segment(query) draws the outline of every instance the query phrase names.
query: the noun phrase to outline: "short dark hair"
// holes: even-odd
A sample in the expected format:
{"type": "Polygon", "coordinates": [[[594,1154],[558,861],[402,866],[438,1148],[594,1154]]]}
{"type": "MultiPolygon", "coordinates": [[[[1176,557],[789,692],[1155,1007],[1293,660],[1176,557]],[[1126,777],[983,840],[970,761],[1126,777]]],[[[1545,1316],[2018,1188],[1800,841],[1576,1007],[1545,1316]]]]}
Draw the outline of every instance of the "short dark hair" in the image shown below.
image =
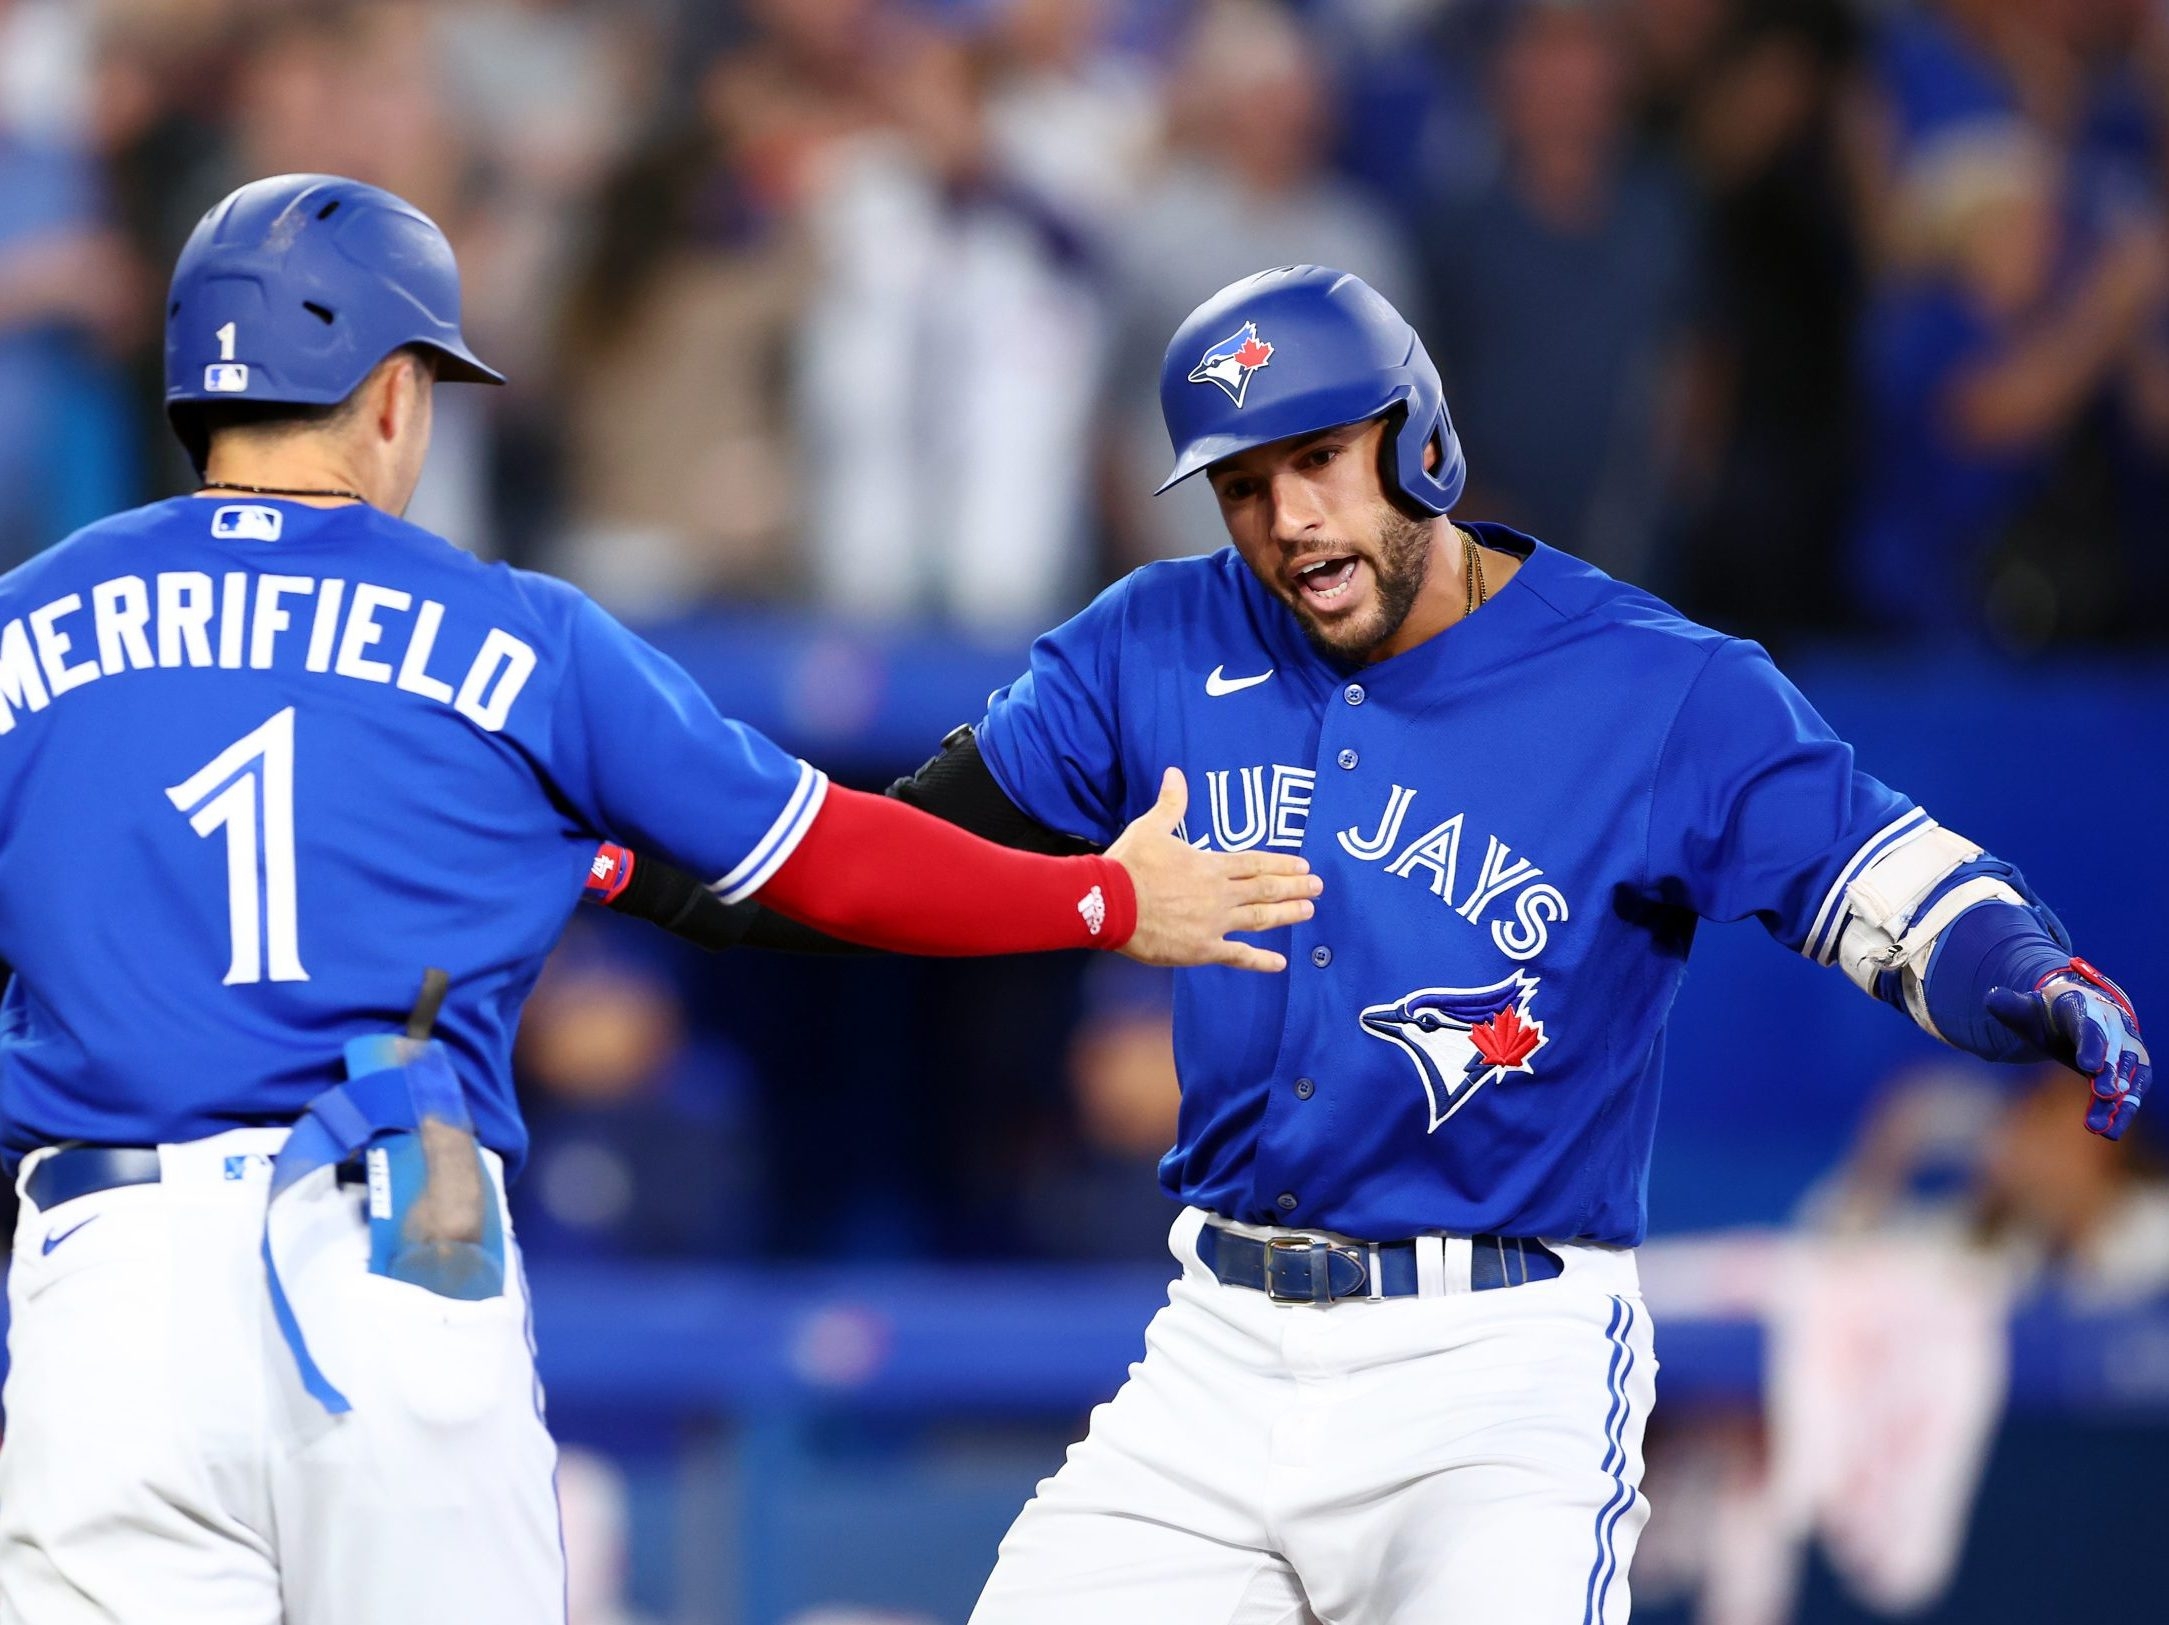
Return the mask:
{"type": "MultiPolygon", "coordinates": [[[[199,475],[206,469],[210,447],[218,434],[235,430],[268,431],[274,434],[290,434],[334,425],[352,416],[358,407],[359,385],[338,402],[315,404],[249,400],[176,402],[169,407],[169,419],[199,475]]],[[[405,354],[434,375],[437,354],[427,345],[409,344],[391,352],[384,360],[405,354]]]]}

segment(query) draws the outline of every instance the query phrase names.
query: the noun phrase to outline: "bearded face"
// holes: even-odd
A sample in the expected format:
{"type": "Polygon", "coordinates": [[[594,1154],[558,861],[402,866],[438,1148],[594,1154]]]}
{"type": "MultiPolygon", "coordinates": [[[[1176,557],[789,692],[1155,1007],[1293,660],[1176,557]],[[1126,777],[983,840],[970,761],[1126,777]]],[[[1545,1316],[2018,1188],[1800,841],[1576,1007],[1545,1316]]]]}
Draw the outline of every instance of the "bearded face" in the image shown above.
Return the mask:
{"type": "Polygon", "coordinates": [[[1324,655],[1359,664],[1399,631],[1426,585],[1435,541],[1434,522],[1410,516],[1387,500],[1378,469],[1385,425],[1375,420],[1256,448],[1215,466],[1210,475],[1230,537],[1255,575],[1291,609],[1307,639],[1324,655]]]}
{"type": "Polygon", "coordinates": [[[1358,664],[1401,628],[1427,580],[1432,550],[1430,527],[1381,502],[1367,536],[1327,544],[1332,550],[1320,557],[1317,546],[1307,547],[1301,568],[1283,571],[1281,581],[1267,581],[1291,608],[1307,639],[1324,655],[1358,664]]]}

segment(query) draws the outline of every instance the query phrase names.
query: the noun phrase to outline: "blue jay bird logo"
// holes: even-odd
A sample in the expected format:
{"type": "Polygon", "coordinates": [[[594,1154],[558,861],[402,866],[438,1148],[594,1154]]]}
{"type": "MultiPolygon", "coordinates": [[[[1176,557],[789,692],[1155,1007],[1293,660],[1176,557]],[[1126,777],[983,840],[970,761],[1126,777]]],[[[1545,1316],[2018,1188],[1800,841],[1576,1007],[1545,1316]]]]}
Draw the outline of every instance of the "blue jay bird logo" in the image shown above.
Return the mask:
{"type": "Polygon", "coordinates": [[[1189,382],[1215,384],[1225,392],[1237,408],[1242,407],[1251,375],[1269,362],[1275,347],[1259,338],[1256,322],[1245,322],[1236,332],[1207,350],[1187,377],[1189,382]]]}
{"type": "Polygon", "coordinates": [[[1548,1041],[1542,1024],[1527,1013],[1541,980],[1518,970],[1502,981],[1479,988],[1425,988],[1392,1002],[1363,1009],[1360,1023],[1369,1034],[1396,1045],[1415,1065],[1430,1104],[1429,1133],[1450,1119],[1486,1084],[1512,1073],[1531,1073],[1530,1057],[1548,1041]]]}

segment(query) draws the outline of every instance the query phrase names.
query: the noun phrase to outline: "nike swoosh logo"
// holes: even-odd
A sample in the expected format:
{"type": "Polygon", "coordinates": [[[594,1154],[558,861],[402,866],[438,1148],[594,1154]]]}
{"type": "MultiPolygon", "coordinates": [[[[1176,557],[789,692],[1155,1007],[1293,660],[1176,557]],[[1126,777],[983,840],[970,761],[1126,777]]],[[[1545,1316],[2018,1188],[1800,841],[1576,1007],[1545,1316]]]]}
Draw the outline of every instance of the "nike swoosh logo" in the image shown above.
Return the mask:
{"type": "Polygon", "coordinates": [[[1212,697],[1220,697],[1254,687],[1267,681],[1274,673],[1273,668],[1254,676],[1230,679],[1224,676],[1224,666],[1216,666],[1206,679],[1206,693],[1212,697]]]}
{"type": "Polygon", "coordinates": [[[59,1246],[83,1228],[94,1221],[100,1215],[92,1215],[64,1231],[49,1234],[42,1244],[42,1255],[49,1255],[59,1246]]]}

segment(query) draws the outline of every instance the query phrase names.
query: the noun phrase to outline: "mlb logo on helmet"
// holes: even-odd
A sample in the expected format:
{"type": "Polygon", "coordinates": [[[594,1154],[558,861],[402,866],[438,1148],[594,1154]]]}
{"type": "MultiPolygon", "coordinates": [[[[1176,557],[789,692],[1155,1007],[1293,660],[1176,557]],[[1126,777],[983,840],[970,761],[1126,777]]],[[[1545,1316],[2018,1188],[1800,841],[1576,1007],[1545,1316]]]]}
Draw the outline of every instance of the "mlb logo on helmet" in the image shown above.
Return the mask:
{"type": "Polygon", "coordinates": [[[1269,362],[1275,347],[1259,338],[1256,323],[1252,321],[1243,324],[1235,333],[1208,349],[1188,376],[1190,383],[1211,383],[1221,388],[1238,408],[1242,407],[1250,376],[1269,362]]]}
{"type": "Polygon", "coordinates": [[[210,531],[216,538],[277,541],[282,534],[283,516],[279,510],[261,505],[222,505],[213,512],[210,531]]]}
{"type": "Polygon", "coordinates": [[[242,393],[248,389],[249,369],[247,363],[218,362],[205,365],[204,390],[210,393],[242,393]]]}

